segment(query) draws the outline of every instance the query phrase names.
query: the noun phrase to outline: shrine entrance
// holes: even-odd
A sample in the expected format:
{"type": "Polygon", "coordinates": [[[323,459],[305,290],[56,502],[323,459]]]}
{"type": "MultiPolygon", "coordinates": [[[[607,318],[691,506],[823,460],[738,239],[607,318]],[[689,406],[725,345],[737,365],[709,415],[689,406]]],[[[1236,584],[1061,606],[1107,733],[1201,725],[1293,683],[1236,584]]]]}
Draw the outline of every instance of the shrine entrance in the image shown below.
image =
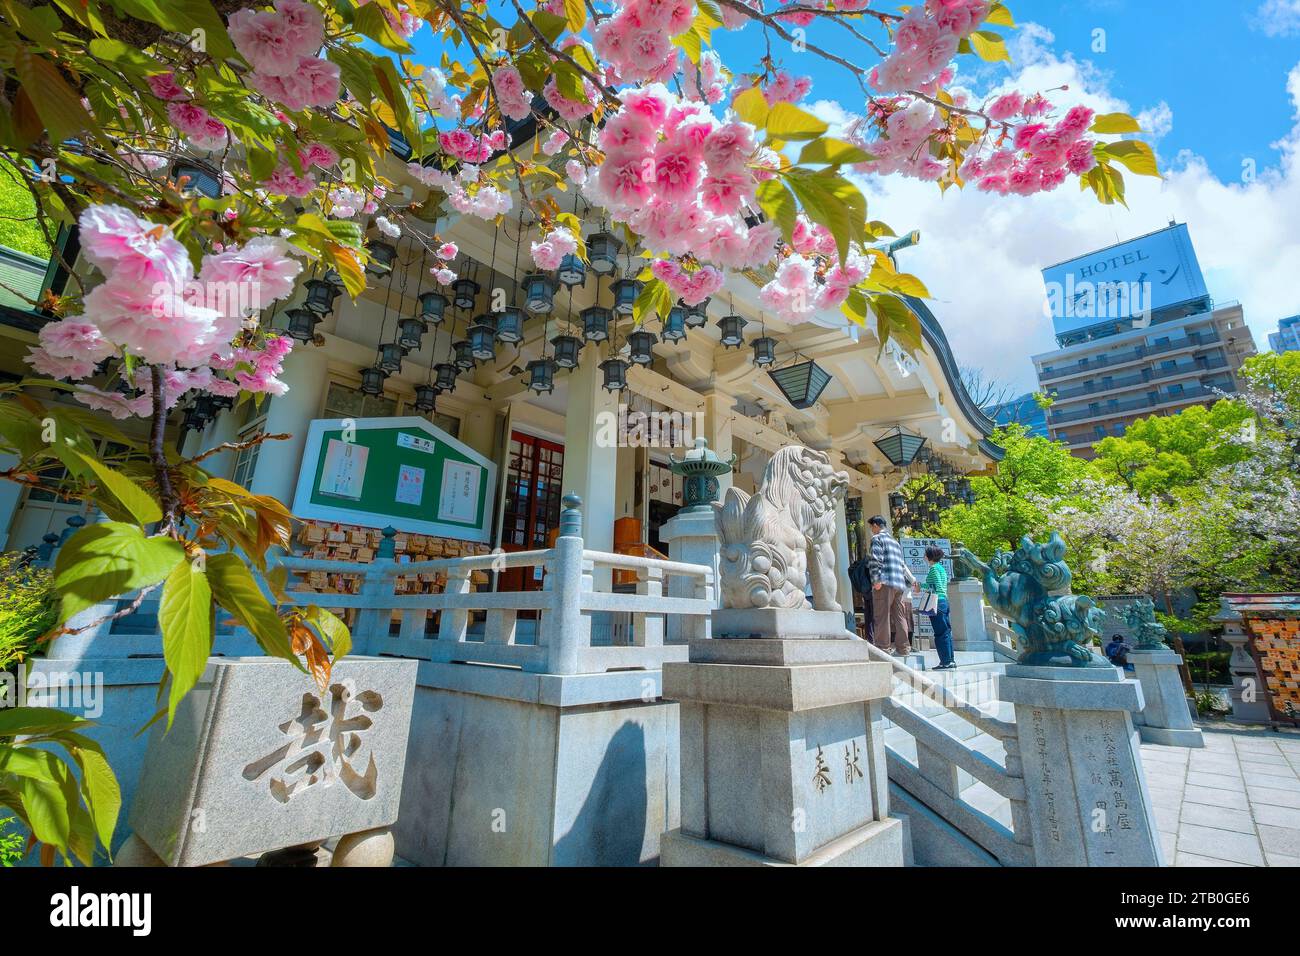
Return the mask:
{"type": "MultiPolygon", "coordinates": [[[[550,548],[558,531],[564,464],[564,448],[562,444],[513,430],[507,460],[501,536],[501,549],[507,553],[550,548]]],[[[501,571],[497,577],[497,591],[539,590],[542,585],[542,569],[538,567],[521,567],[501,571]]]]}

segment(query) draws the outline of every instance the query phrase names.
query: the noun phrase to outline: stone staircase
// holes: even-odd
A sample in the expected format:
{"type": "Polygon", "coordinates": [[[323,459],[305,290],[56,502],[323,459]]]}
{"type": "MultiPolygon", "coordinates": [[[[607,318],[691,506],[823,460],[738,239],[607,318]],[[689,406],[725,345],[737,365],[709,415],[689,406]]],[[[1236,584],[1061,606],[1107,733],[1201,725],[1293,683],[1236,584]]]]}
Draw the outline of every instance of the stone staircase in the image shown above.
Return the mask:
{"type": "Polygon", "coordinates": [[[929,648],[895,661],[895,690],[886,709],[885,740],[890,781],[891,813],[907,820],[915,865],[1022,866],[1031,860],[1026,833],[1016,834],[1012,796],[1023,795],[1018,756],[1007,769],[1007,746],[1015,746],[1013,705],[998,700],[998,680],[1007,666],[992,652],[956,652],[956,671],[934,671],[939,659],[929,648]]]}

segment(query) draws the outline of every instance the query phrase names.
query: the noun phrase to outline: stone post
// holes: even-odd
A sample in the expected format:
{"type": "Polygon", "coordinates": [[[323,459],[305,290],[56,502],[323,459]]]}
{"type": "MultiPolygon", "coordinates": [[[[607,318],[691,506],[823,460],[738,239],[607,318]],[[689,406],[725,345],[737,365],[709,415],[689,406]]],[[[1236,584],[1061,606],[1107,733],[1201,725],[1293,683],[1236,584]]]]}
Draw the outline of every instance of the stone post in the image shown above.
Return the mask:
{"type": "Polygon", "coordinates": [[[1027,796],[1028,818],[1036,866],[1073,866],[1146,867],[1165,865],[1131,714],[1143,709],[1141,684],[1121,679],[1116,669],[1107,667],[1041,667],[1009,665],[1000,682],[1001,698],[1015,705],[1019,750],[1027,796]]]}
{"type": "Polygon", "coordinates": [[[575,674],[579,671],[578,662],[580,649],[589,643],[589,618],[582,613],[579,603],[583,589],[583,549],[581,500],[576,494],[564,496],[553,562],[545,578],[554,597],[554,607],[545,613],[549,619],[545,626],[546,641],[549,645],[547,672],[554,674],[575,674]]]}
{"type": "Polygon", "coordinates": [[[1183,659],[1179,654],[1167,649],[1137,648],[1129,652],[1128,659],[1134,666],[1135,676],[1141,685],[1145,706],[1133,718],[1142,741],[1148,743],[1195,748],[1204,747],[1202,731],[1194,725],[1179,670],[1183,659]]]}
{"type": "Polygon", "coordinates": [[[664,697],[681,702],[681,826],[663,834],[661,865],[794,866],[836,865],[901,866],[904,860],[902,823],[889,817],[881,700],[891,693],[891,665],[870,661],[867,644],[844,630],[841,613],[811,610],[725,609],[712,612],[712,640],[692,642],[689,661],[664,664],[664,697]]]}
{"type": "MultiPolygon", "coordinates": [[[[714,595],[718,593],[717,585],[719,548],[713,511],[711,507],[706,510],[696,511],[684,509],[661,526],[659,536],[668,546],[670,560],[711,567],[714,574],[714,595]]],[[[710,637],[710,623],[708,619],[673,614],[667,616],[665,642],[672,644],[683,644],[710,637]]],[[[670,575],[668,581],[668,592],[671,597],[695,597],[696,583],[684,575],[670,575]]]]}
{"type": "Polygon", "coordinates": [[[1229,720],[1236,723],[1271,723],[1272,719],[1264,695],[1264,681],[1248,648],[1249,636],[1246,632],[1241,614],[1231,606],[1227,599],[1221,598],[1221,611],[1211,619],[1223,625],[1223,636],[1231,648],[1229,671],[1233,682],[1229,693],[1232,709],[1229,720]]]}
{"type": "Polygon", "coordinates": [[[979,581],[970,578],[962,579],[953,578],[948,584],[948,595],[954,650],[964,652],[994,652],[996,643],[988,636],[985,626],[982,585],[979,581]]]}

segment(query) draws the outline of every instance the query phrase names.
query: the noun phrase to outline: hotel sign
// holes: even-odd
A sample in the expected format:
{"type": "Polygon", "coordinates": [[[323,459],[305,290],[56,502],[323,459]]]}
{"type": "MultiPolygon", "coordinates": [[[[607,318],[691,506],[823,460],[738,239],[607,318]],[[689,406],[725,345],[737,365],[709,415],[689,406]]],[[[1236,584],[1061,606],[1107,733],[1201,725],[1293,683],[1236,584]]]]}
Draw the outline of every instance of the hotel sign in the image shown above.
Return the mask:
{"type": "Polygon", "coordinates": [[[1133,320],[1137,326],[1154,311],[1204,297],[1208,292],[1185,224],[1181,224],[1043,269],[1043,276],[1046,293],[1046,311],[1059,335],[1116,320],[1133,320]]]}

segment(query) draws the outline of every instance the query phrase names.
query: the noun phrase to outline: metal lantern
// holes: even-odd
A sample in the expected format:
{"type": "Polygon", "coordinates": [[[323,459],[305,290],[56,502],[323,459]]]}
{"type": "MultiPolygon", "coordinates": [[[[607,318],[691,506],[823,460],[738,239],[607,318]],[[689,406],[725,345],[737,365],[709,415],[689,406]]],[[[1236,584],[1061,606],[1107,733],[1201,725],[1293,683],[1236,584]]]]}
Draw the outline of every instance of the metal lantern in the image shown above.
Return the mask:
{"type": "Polygon", "coordinates": [[[708,323],[707,308],[710,300],[708,298],[695,305],[686,305],[679,300],[678,306],[684,309],[685,324],[687,328],[702,328],[708,323]]]}
{"type": "Polygon", "coordinates": [[[193,408],[196,416],[205,423],[215,418],[216,412],[212,396],[205,395],[201,395],[194,399],[193,408]]]}
{"type": "Polygon", "coordinates": [[[792,407],[799,409],[805,409],[813,406],[833,376],[814,362],[810,360],[776,369],[769,369],[768,373],[792,407]]]}
{"type": "Polygon", "coordinates": [[[288,335],[293,339],[299,342],[308,343],[314,341],[316,325],[322,320],[321,315],[307,308],[294,308],[286,311],[288,322],[286,330],[288,335]]]}
{"type": "Polygon", "coordinates": [[[614,295],[614,312],[621,316],[628,317],[633,315],[635,303],[640,294],[643,284],[640,280],[630,278],[620,278],[612,283],[611,288],[614,295]]]}
{"type": "Polygon", "coordinates": [[[376,366],[362,370],[360,391],[364,394],[374,396],[382,395],[387,374],[383,368],[376,366]]]}
{"type": "Polygon", "coordinates": [[[686,335],[685,310],[683,306],[679,305],[671,309],[667,317],[663,319],[660,337],[664,342],[677,343],[684,339],[686,335]]]}
{"type": "Polygon", "coordinates": [[[653,361],[653,347],[658,338],[653,333],[643,330],[637,330],[627,335],[627,342],[629,349],[631,362],[641,366],[650,366],[653,361]]]}
{"type": "Polygon", "coordinates": [[[409,317],[399,321],[397,329],[397,343],[405,354],[416,351],[421,347],[423,334],[428,331],[422,319],[414,317],[409,317]]]}
{"type": "Polygon", "coordinates": [[[440,391],[451,392],[455,390],[461,368],[454,364],[445,362],[434,365],[435,379],[435,385],[440,391]]]}
{"type": "Polygon", "coordinates": [[[557,271],[558,280],[567,287],[571,287],[583,284],[585,280],[586,266],[576,253],[571,253],[564,256],[557,271]]]}
{"type": "Polygon", "coordinates": [[[392,342],[379,345],[377,366],[388,373],[395,373],[400,371],[401,364],[404,353],[402,348],[398,342],[392,342]]]}
{"type": "Polygon", "coordinates": [[[926,445],[927,439],[920,435],[909,432],[899,426],[872,442],[894,466],[905,466],[911,464],[926,445]]]}
{"type": "Polygon", "coordinates": [[[207,164],[190,161],[178,161],[173,168],[173,178],[179,182],[182,178],[187,180],[183,192],[187,194],[198,194],[213,200],[221,196],[222,190],[222,179],[220,173],[207,164]]]}
{"type": "Polygon", "coordinates": [[[894,492],[889,495],[889,503],[892,510],[900,511],[905,510],[906,504],[905,496],[899,492],[894,492]]]}
{"type": "Polygon", "coordinates": [[[468,327],[468,337],[471,355],[478,361],[490,361],[496,357],[495,344],[496,328],[495,317],[488,312],[477,317],[474,324],[468,327]]]}
{"type": "Polygon", "coordinates": [[[955,478],[949,478],[944,481],[944,491],[947,496],[954,496],[959,492],[960,488],[959,481],[955,478]]]}
{"type": "Polygon", "coordinates": [[[235,400],[234,396],[211,395],[211,405],[214,410],[229,410],[233,408],[235,400]]]}
{"type": "Polygon", "coordinates": [[[579,353],[584,343],[576,336],[564,334],[557,336],[551,340],[554,350],[554,362],[557,367],[568,370],[577,367],[579,363],[579,353]]]}
{"type": "Polygon", "coordinates": [[[742,329],[748,323],[740,315],[731,314],[721,318],[717,323],[720,331],[720,341],[723,346],[729,348],[739,348],[743,343],[742,329]]]}
{"type": "Polygon", "coordinates": [[[738,458],[734,453],[729,461],[722,459],[708,447],[706,438],[697,437],[693,448],[680,459],[669,455],[669,471],[683,479],[682,486],[683,502],[682,513],[713,513],[713,503],[717,500],[720,489],[718,478],[732,471],[738,458]]]}
{"type": "Polygon", "coordinates": [[[472,310],[480,290],[479,284],[473,280],[466,278],[459,278],[452,283],[453,301],[456,308],[463,311],[472,310]]]}
{"type": "Polygon", "coordinates": [[[306,292],[304,306],[322,316],[332,311],[335,300],[341,292],[341,288],[326,279],[314,278],[307,281],[304,285],[306,292]]]}
{"type": "Polygon", "coordinates": [[[190,431],[202,431],[205,424],[195,414],[192,408],[187,408],[184,412],[183,418],[180,427],[182,433],[190,431]]]}
{"type": "Polygon", "coordinates": [[[580,311],[580,317],[582,321],[584,341],[588,343],[599,343],[609,339],[609,326],[613,315],[609,308],[598,305],[594,305],[580,311]]]}
{"type": "Polygon", "coordinates": [[[522,286],[524,298],[524,307],[531,313],[539,315],[552,313],[554,305],[554,295],[556,288],[555,278],[543,273],[532,273],[525,276],[522,281],[522,286]]]}
{"type": "Polygon", "coordinates": [[[518,306],[506,306],[501,311],[493,313],[495,321],[496,339],[500,342],[507,344],[516,344],[523,339],[524,313],[518,306]]]}
{"type": "Polygon", "coordinates": [[[468,340],[460,340],[452,343],[452,347],[454,351],[454,364],[463,370],[468,370],[473,368],[478,364],[472,352],[471,342],[468,340]]]}
{"type": "Polygon", "coordinates": [[[775,356],[776,340],[768,336],[764,336],[754,339],[751,344],[754,352],[754,364],[761,368],[767,367],[775,364],[775,356]]]}
{"type": "Polygon", "coordinates": [[[431,412],[435,410],[436,402],[436,398],[439,393],[438,388],[431,384],[424,384],[416,387],[414,405],[416,409],[422,412],[431,412]]]}
{"type": "Polygon", "coordinates": [[[366,271],[374,275],[382,275],[391,271],[393,263],[397,255],[397,248],[390,243],[379,241],[371,242],[368,248],[370,260],[365,267],[366,271]]]}
{"type": "Polygon", "coordinates": [[[919,462],[929,462],[933,453],[931,448],[927,446],[923,446],[917,453],[914,459],[919,462]]]}
{"type": "Polygon", "coordinates": [[[539,394],[552,392],[554,388],[553,378],[555,365],[551,358],[541,358],[529,362],[526,367],[528,377],[527,388],[539,394]]]}
{"type": "Polygon", "coordinates": [[[428,325],[437,326],[443,322],[450,301],[446,295],[436,291],[421,293],[418,297],[421,307],[421,317],[428,325]]]}
{"type": "Polygon", "coordinates": [[[607,391],[614,392],[621,391],[627,387],[627,371],[630,363],[615,357],[602,362],[599,366],[603,374],[603,386],[607,391]]]}
{"type": "Polygon", "coordinates": [[[592,270],[599,275],[608,275],[614,272],[617,267],[617,256],[622,247],[622,241],[609,232],[601,231],[590,235],[586,241],[589,262],[592,270]]]}

